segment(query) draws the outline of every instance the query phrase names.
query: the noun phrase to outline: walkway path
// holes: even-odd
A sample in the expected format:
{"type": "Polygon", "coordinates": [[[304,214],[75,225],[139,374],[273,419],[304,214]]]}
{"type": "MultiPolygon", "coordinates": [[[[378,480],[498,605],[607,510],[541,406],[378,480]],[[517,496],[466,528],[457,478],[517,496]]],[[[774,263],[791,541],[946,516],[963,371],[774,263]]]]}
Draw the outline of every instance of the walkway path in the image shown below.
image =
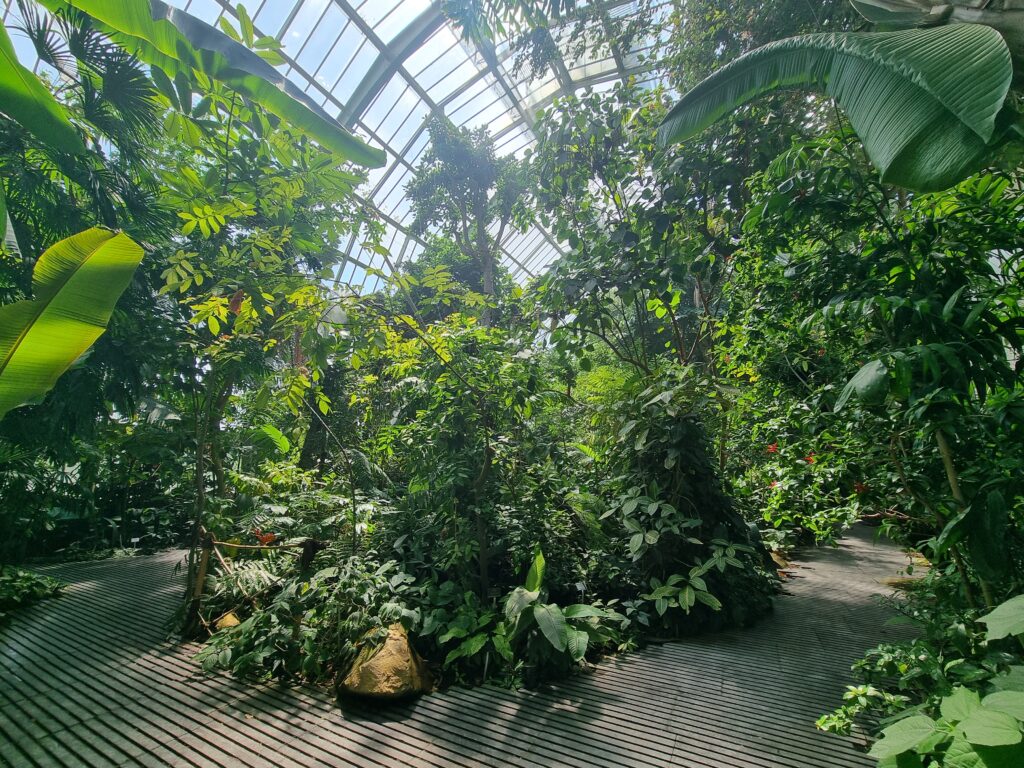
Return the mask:
{"type": "Polygon", "coordinates": [[[896,575],[907,559],[890,544],[873,544],[870,531],[859,530],[843,541],[838,549],[814,550],[798,567],[772,617],[751,629],[667,644],[603,662],[595,672],[527,693],[494,688],[454,689],[390,709],[342,711],[326,691],[280,685],[248,685],[225,676],[205,677],[190,658],[196,647],[169,644],[163,624],[177,604],[183,581],[172,554],[70,565],[47,569],[72,583],[63,597],[27,608],[0,631],[0,765],[25,766],[523,766],[682,766],[688,768],[868,768],[874,764],[854,741],[816,732],[815,717],[835,706],[849,677],[848,666],[861,652],[895,634],[883,624],[888,615],[873,596],[888,589],[880,581],[896,575]]]}

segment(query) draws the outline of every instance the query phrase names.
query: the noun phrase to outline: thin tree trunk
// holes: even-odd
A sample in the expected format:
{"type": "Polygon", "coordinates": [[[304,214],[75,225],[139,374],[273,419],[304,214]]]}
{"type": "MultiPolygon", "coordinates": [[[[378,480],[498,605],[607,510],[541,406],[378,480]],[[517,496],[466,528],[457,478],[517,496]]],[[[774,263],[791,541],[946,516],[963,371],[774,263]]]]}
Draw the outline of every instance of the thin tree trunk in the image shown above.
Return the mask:
{"type": "MultiPolygon", "coordinates": [[[[967,503],[960,486],[958,474],[954,464],[952,450],[944,433],[941,428],[935,430],[935,436],[951,492],[961,511],[967,507],[967,503]]],[[[991,609],[993,605],[993,599],[990,588],[987,582],[979,576],[978,580],[986,606],[991,609]]],[[[966,579],[967,575],[962,568],[962,564],[958,563],[962,577],[966,579]]],[[[952,554],[957,555],[956,549],[952,554]]]]}

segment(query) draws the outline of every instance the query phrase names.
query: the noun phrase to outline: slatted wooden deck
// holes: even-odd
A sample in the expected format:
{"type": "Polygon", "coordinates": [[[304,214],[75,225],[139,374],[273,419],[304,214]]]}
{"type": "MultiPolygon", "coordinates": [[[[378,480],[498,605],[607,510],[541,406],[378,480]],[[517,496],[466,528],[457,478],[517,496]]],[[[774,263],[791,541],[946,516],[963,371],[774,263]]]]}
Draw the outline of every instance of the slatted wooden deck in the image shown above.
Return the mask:
{"type": "Polygon", "coordinates": [[[816,732],[812,721],[837,703],[854,657],[894,632],[882,625],[888,615],[873,598],[907,561],[893,546],[872,543],[869,531],[856,531],[837,549],[810,552],[777,602],[775,614],[755,628],[658,646],[602,663],[595,672],[531,692],[487,688],[450,690],[390,709],[341,710],[326,691],[279,685],[248,685],[225,676],[205,677],[191,658],[196,646],[169,644],[163,624],[178,602],[182,579],[174,570],[176,554],[50,568],[71,584],[64,597],[27,608],[0,632],[0,764],[15,766],[641,766],[679,766],[707,768],[806,768],[874,766],[855,741],[816,732]]]}

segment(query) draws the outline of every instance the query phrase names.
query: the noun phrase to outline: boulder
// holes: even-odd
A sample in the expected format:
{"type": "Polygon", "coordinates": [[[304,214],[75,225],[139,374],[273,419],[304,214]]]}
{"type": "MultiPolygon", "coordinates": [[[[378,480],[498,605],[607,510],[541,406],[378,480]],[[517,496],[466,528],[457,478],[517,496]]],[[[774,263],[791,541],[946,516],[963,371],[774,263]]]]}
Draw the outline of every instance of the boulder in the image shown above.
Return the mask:
{"type": "Polygon", "coordinates": [[[241,623],[237,616],[234,612],[229,612],[218,619],[215,623],[215,630],[221,630],[227,628],[237,626],[241,623]]]}
{"type": "Polygon", "coordinates": [[[339,692],[353,695],[378,699],[397,699],[418,695],[429,691],[431,687],[430,676],[425,664],[412,647],[403,625],[395,623],[389,627],[387,637],[381,645],[372,647],[368,644],[363,647],[349,671],[339,683],[339,692]]]}

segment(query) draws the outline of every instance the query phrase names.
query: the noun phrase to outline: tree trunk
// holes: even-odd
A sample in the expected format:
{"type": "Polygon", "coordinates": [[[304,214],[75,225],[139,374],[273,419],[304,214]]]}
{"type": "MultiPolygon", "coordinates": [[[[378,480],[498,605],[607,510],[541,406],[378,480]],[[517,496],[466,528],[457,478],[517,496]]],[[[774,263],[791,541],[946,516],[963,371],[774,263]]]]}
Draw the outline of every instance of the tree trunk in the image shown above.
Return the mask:
{"type": "Polygon", "coordinates": [[[329,454],[329,439],[333,430],[335,438],[343,439],[348,430],[349,420],[347,416],[349,409],[346,397],[346,366],[337,363],[328,366],[322,370],[322,388],[324,393],[331,401],[331,424],[327,425],[328,416],[321,414],[314,396],[310,392],[304,400],[310,419],[310,424],[304,439],[297,466],[304,470],[318,469],[322,473],[329,454]]]}
{"type": "MultiPolygon", "coordinates": [[[[495,296],[495,255],[486,228],[486,203],[482,206],[478,206],[476,211],[477,219],[477,239],[476,247],[481,266],[483,293],[492,300],[495,296]]],[[[493,310],[489,307],[485,307],[481,317],[481,323],[486,327],[490,327],[493,323],[493,310]]]]}
{"type": "Polygon", "coordinates": [[[307,395],[305,399],[306,407],[310,414],[310,422],[305,436],[298,461],[298,468],[307,471],[320,468],[326,451],[327,441],[327,428],[323,418],[317,418],[318,411],[315,399],[307,395]]]}

